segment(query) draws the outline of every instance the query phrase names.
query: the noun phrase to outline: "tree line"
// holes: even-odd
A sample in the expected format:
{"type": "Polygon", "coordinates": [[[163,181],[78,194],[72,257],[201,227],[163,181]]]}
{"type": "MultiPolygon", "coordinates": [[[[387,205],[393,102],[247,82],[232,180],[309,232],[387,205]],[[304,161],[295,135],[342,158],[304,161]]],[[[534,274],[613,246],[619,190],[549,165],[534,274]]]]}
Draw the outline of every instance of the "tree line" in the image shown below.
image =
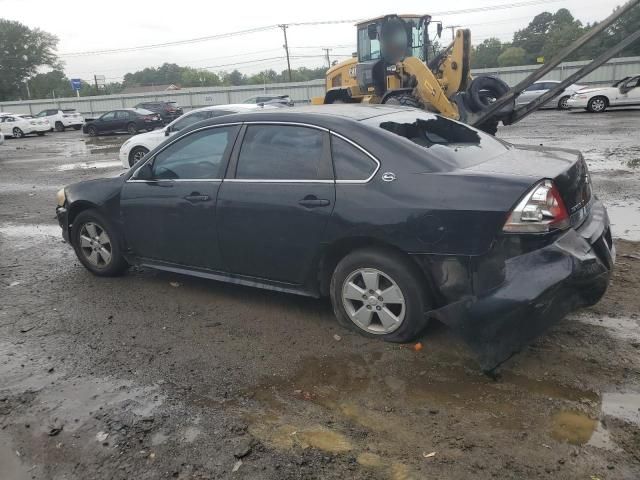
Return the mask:
{"type": "MultiPolygon", "coordinates": [[[[36,28],[32,29],[18,22],[0,19],[0,101],[35,98],[67,97],[75,94],[65,73],[63,63],[56,55],[58,40],[56,36],[36,28]],[[45,73],[38,73],[44,69],[50,69],[45,73]]],[[[596,24],[585,24],[574,18],[568,9],[562,8],[553,13],[545,11],[535,16],[526,27],[515,32],[511,42],[502,42],[496,38],[489,38],[473,47],[471,58],[472,68],[490,68],[541,63],[550,58],[596,24]]],[[[122,82],[108,83],[104,90],[98,91],[90,82],[82,81],[81,96],[109,93],[118,93],[131,86],[162,85],[174,84],[183,88],[248,85],[257,85],[289,81],[288,71],[265,70],[255,74],[244,74],[237,69],[217,72],[169,63],[156,67],[149,67],[125,75],[122,82]]],[[[602,34],[570,56],[567,60],[584,60],[591,59],[617,43],[636,30],[640,24],[640,8],[634,8],[602,34]]],[[[325,78],[326,67],[309,68],[302,67],[291,70],[291,81],[303,81],[325,78]]],[[[636,42],[624,50],[619,56],[631,56],[640,55],[640,42],[636,42]]]]}

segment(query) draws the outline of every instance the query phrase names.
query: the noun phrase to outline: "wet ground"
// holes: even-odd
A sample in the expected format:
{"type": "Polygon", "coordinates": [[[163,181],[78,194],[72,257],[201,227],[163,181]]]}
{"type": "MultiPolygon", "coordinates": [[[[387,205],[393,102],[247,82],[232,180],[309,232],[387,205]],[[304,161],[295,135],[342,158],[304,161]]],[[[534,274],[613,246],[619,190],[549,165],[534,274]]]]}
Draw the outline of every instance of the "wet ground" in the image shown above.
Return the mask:
{"type": "Polygon", "coordinates": [[[597,479],[640,479],[640,321],[640,189],[640,109],[593,115],[550,111],[534,114],[518,125],[502,129],[500,135],[510,141],[580,148],[590,164],[595,189],[612,213],[619,259],[610,291],[598,306],[574,313],[501,368],[497,381],[482,375],[468,350],[441,325],[432,324],[424,334],[422,350],[370,340],[343,330],[334,321],[328,302],[228,285],[142,269],[116,279],[96,279],[81,267],[55,225],[53,196],[60,185],[119,172],[117,149],[126,137],[105,137],[89,140],[76,131],[6,142],[0,149],[0,479],[155,479],[159,478],[334,479],[510,478],[597,479]]]}

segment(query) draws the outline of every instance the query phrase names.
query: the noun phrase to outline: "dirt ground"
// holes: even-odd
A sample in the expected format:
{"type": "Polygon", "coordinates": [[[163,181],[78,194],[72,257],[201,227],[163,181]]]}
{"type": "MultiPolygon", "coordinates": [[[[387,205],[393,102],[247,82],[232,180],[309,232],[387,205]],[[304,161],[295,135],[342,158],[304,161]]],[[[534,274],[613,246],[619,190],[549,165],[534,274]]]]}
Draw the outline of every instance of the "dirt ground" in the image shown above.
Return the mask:
{"type": "Polygon", "coordinates": [[[496,381],[482,375],[467,348],[442,325],[432,324],[422,337],[423,350],[367,339],[339,328],[327,302],[141,269],[115,279],[95,278],[80,266],[69,246],[62,241],[54,216],[54,193],[66,183],[120,173],[116,154],[125,137],[89,139],[74,131],[5,142],[0,151],[0,479],[325,479],[639,479],[640,471],[640,253],[640,231],[640,109],[594,115],[551,111],[536,113],[517,125],[502,129],[499,135],[513,142],[581,148],[590,165],[596,193],[605,201],[613,220],[618,260],[610,289],[599,305],[573,314],[504,365],[496,381]]]}

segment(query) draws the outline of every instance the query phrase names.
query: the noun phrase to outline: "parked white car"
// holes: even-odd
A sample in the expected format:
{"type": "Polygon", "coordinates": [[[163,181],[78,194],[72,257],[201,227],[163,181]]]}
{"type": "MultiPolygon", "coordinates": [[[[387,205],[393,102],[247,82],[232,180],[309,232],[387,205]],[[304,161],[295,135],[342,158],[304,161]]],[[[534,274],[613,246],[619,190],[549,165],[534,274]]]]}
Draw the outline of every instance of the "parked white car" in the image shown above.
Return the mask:
{"type": "Polygon", "coordinates": [[[124,168],[129,168],[140,160],[147,153],[165,140],[166,138],[187,127],[194,123],[214,117],[235,113],[265,108],[279,108],[276,106],[249,104],[230,104],[224,105],[210,106],[192,110],[179,117],[162,129],[136,135],[127,140],[120,148],[119,158],[124,168]]]}
{"type": "Polygon", "coordinates": [[[76,130],[80,130],[84,122],[83,116],[74,109],[48,109],[40,112],[34,117],[38,118],[47,119],[52,127],[59,132],[63,132],[66,128],[71,127],[76,130]]]}
{"type": "Polygon", "coordinates": [[[7,137],[21,138],[29,134],[35,133],[40,136],[51,130],[51,126],[48,120],[44,119],[37,119],[30,116],[20,115],[13,114],[15,115],[7,115],[0,117],[0,131],[7,137]]]}
{"type": "MultiPolygon", "coordinates": [[[[518,96],[516,100],[516,106],[524,106],[549,90],[556,87],[561,82],[556,80],[541,80],[533,83],[518,96]]],[[[570,85],[554,98],[550,100],[541,108],[568,109],[567,101],[574,93],[586,87],[576,84],[570,85]]]]}
{"type": "Polygon", "coordinates": [[[569,108],[583,108],[590,112],[597,113],[603,112],[609,107],[629,106],[640,105],[640,75],[634,75],[622,79],[607,87],[585,88],[575,93],[568,101],[569,108]]]}

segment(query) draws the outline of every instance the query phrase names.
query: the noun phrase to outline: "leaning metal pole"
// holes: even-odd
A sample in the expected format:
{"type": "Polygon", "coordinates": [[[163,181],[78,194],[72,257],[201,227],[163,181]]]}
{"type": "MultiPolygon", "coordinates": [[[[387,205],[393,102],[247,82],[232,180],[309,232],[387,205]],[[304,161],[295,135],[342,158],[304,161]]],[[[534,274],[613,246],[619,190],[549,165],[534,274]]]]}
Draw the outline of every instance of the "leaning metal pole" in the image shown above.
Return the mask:
{"type": "Polygon", "coordinates": [[[621,42],[599,56],[587,65],[568,77],[555,87],[545,93],[526,105],[514,111],[509,120],[510,123],[515,123],[528,115],[552,98],[566,87],[572,84],[577,80],[587,75],[621,51],[632,43],[640,38],[640,29],[621,42]]]}
{"type": "Polygon", "coordinates": [[[617,20],[640,3],[640,0],[630,0],[603,21],[592,28],[571,44],[560,51],[552,60],[533,72],[515,86],[510,89],[507,93],[498,99],[486,110],[479,113],[477,117],[473,114],[470,124],[474,126],[479,125],[492,117],[498,111],[514,100],[516,96],[533,83],[543,77],[564,60],[568,56],[591,40],[610,26],[617,20]]]}

